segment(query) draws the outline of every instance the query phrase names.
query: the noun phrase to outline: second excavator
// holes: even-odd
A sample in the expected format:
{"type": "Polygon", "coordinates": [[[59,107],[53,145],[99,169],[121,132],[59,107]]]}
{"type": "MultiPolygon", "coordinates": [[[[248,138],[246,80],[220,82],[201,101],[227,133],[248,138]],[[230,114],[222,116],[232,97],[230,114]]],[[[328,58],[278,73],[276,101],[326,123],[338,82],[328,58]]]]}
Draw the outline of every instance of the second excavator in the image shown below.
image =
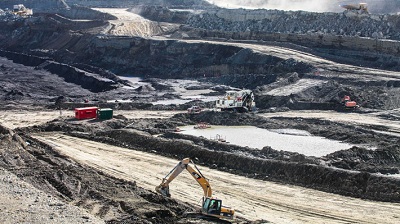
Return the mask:
{"type": "Polygon", "coordinates": [[[234,214],[234,210],[229,207],[222,205],[222,200],[212,197],[212,190],[210,185],[208,181],[193,162],[190,158],[185,158],[176,165],[163,179],[161,184],[156,187],[156,191],[161,194],[167,197],[171,196],[169,192],[169,185],[183,170],[187,170],[191,175],[199,184],[202,188],[204,192],[202,203],[201,213],[204,215],[222,219],[233,219],[234,214]]]}
{"type": "Polygon", "coordinates": [[[342,103],[345,109],[355,109],[359,108],[359,104],[358,106],[356,101],[352,101],[350,98],[350,96],[346,95],[342,98],[342,103]]]}

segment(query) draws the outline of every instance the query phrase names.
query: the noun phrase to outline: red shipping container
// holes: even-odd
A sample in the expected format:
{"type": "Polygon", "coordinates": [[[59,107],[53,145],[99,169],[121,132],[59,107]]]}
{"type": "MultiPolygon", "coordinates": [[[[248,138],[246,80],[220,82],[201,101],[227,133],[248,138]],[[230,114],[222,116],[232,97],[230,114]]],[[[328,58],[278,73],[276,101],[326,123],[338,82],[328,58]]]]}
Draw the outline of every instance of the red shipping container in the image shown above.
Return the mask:
{"type": "Polygon", "coordinates": [[[97,117],[97,113],[98,107],[87,107],[83,108],[75,108],[75,118],[80,120],[84,119],[88,119],[95,118],[97,117]]]}

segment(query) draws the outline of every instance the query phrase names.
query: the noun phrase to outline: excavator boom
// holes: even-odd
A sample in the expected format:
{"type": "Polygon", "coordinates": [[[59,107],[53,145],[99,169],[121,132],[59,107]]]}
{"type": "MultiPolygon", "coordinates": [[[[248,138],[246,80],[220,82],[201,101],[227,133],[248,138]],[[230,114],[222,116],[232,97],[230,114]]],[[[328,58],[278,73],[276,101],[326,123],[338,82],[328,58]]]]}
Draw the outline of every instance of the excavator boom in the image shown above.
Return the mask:
{"type": "Polygon", "coordinates": [[[204,196],[209,197],[213,196],[212,195],[212,191],[209,183],[207,180],[197,167],[189,158],[185,158],[176,165],[163,179],[162,183],[157,187],[156,186],[156,191],[162,194],[162,195],[170,197],[169,190],[169,183],[173,181],[182,171],[186,169],[191,175],[199,184],[203,189],[204,193],[204,196]],[[189,164],[190,162],[195,168],[194,170],[189,164]]]}

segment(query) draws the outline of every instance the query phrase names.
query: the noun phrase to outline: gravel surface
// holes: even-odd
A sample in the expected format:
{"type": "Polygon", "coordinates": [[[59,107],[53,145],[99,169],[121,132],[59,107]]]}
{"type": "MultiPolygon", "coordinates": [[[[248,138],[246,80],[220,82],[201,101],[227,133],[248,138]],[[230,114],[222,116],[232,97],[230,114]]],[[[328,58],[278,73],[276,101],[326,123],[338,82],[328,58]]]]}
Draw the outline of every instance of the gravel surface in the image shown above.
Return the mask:
{"type": "Polygon", "coordinates": [[[9,223],[35,223],[39,224],[46,223],[105,223],[102,220],[90,214],[75,206],[65,203],[50,195],[38,190],[31,185],[19,179],[18,177],[0,167],[0,223],[6,224],[9,223]]]}

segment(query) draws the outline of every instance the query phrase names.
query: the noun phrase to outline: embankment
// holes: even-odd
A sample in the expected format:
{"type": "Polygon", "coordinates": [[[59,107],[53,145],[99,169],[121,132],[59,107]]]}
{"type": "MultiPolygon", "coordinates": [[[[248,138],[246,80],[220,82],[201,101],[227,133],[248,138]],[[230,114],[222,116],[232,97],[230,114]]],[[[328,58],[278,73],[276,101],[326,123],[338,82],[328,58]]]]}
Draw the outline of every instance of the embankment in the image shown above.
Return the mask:
{"type": "Polygon", "coordinates": [[[41,57],[34,56],[21,53],[18,53],[0,50],[0,56],[5,57],[11,60],[16,63],[22,64],[28,66],[36,67],[36,69],[43,69],[64,78],[66,82],[69,82],[77,84],[93,92],[100,92],[109,90],[117,88],[117,83],[110,79],[104,78],[97,74],[91,73],[81,70],[69,65],[60,63],[54,61],[49,58],[41,57]]]}

